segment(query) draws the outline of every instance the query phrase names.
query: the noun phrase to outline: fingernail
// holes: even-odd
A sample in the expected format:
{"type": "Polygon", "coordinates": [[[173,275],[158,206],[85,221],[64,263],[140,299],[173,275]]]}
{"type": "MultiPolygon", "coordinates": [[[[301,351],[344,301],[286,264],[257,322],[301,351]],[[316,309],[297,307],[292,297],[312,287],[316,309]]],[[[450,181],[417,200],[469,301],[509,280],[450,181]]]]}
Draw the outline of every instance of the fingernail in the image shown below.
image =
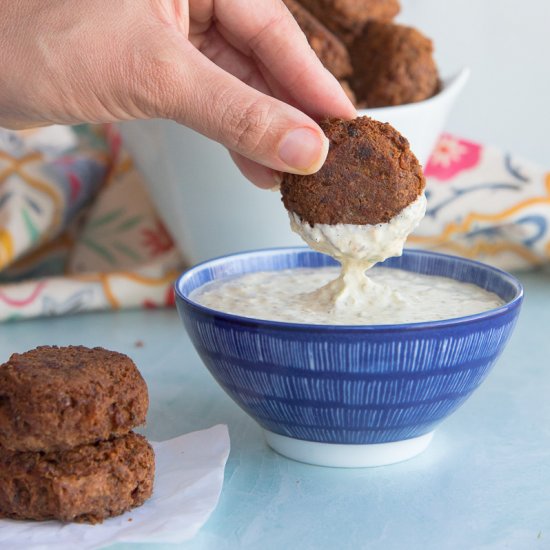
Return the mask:
{"type": "Polygon", "coordinates": [[[273,172],[273,179],[275,183],[271,188],[270,186],[270,191],[276,192],[280,191],[280,187],[282,182],[282,176],[280,172],[273,172]]]}
{"type": "Polygon", "coordinates": [[[279,147],[279,157],[289,168],[287,171],[300,174],[310,174],[316,172],[321,167],[325,160],[328,152],[329,142],[326,136],[310,128],[299,128],[289,131],[283,138],[279,147]]]}

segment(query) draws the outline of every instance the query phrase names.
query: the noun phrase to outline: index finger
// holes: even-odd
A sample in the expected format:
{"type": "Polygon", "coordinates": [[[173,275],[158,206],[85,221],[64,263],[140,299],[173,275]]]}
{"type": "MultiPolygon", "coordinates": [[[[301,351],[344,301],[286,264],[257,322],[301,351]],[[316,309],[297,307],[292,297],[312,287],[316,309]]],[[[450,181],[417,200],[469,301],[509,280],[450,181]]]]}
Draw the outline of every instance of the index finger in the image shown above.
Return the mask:
{"type": "Polygon", "coordinates": [[[206,13],[210,10],[220,33],[234,46],[246,54],[259,60],[285,92],[293,98],[296,105],[309,115],[318,118],[329,116],[344,118],[353,118],[357,115],[355,109],[338,82],[323,66],[311,48],[295,20],[281,0],[201,0],[190,4],[190,15],[204,20],[206,13]]]}

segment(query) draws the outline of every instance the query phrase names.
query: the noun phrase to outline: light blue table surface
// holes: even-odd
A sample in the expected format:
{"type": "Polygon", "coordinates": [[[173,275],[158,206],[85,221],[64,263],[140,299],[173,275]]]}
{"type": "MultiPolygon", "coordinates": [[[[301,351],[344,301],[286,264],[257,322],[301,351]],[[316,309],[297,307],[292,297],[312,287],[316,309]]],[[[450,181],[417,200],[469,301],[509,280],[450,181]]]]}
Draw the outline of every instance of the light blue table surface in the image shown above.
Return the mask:
{"type": "Polygon", "coordinates": [[[456,550],[550,549],[550,274],[541,272],[521,275],[526,288],[526,301],[514,336],[487,380],[467,403],[441,425],[426,453],[401,464],[369,469],[334,469],[310,466],[286,459],[266,448],[260,428],[225,395],[211,377],[192,348],[175,311],[138,311],[87,315],[16,323],[0,327],[0,359],[42,344],[70,344],[99,345],[126,353],[136,361],[149,385],[151,404],[146,435],[158,441],[223,422],[229,425],[231,448],[221,500],[210,519],[192,541],[179,545],[112,545],[111,550],[184,548],[190,550],[258,549],[265,550],[293,549],[456,550]]]}

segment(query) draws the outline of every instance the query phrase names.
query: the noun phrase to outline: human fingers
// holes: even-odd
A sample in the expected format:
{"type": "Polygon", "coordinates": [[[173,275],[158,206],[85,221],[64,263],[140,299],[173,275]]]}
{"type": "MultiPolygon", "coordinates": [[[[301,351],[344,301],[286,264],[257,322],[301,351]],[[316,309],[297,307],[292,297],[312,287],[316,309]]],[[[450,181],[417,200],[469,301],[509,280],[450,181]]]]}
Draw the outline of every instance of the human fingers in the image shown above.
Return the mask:
{"type": "Polygon", "coordinates": [[[356,110],[341,88],[338,82],[323,66],[309,45],[298,25],[281,0],[261,0],[261,4],[256,0],[197,0],[189,2],[191,20],[200,20],[203,25],[208,16],[212,17],[219,31],[226,40],[245,54],[259,60],[266,67],[273,78],[293,99],[292,103],[315,118],[330,116],[345,118],[352,118],[356,116],[356,110]]]}
{"type": "Polygon", "coordinates": [[[274,95],[266,82],[258,66],[253,60],[242,53],[229,44],[221,34],[217,31],[216,27],[212,26],[203,34],[192,42],[199,51],[219,67],[228,72],[246,84],[267,95],[274,95]]]}
{"type": "MultiPolygon", "coordinates": [[[[203,34],[192,42],[208,58],[221,68],[232,74],[241,81],[268,95],[275,95],[264,79],[263,74],[257,63],[237,50],[220,35],[216,28],[212,26],[203,34]]],[[[281,180],[281,173],[249,159],[238,153],[229,151],[230,155],[242,174],[259,188],[266,189],[277,189],[281,180]]],[[[284,101],[290,102],[288,97],[278,97],[284,101]]],[[[274,82],[275,87],[280,88],[278,84],[274,82]]]]}
{"type": "Polygon", "coordinates": [[[296,108],[252,88],[213,63],[187,42],[177,54],[185,57],[187,63],[176,66],[169,64],[155,77],[162,82],[162,86],[148,87],[154,93],[143,98],[146,104],[141,106],[142,110],[152,116],[170,118],[191,127],[251,160],[275,170],[303,174],[315,173],[322,165],[328,152],[328,141],[319,127],[312,119],[296,108]]]}
{"type": "Polygon", "coordinates": [[[237,153],[230,151],[230,155],[242,174],[256,186],[262,189],[277,189],[281,182],[281,177],[280,172],[278,172],[251,160],[237,153]]]}
{"type": "MultiPolygon", "coordinates": [[[[243,82],[263,93],[273,95],[256,64],[249,58],[237,50],[224,39],[218,32],[215,27],[210,27],[206,32],[193,41],[194,45],[207,57],[218,66],[230,73],[243,82]]],[[[238,153],[229,150],[231,158],[244,176],[258,187],[264,189],[278,188],[281,180],[281,173],[249,159],[238,153]]]]}

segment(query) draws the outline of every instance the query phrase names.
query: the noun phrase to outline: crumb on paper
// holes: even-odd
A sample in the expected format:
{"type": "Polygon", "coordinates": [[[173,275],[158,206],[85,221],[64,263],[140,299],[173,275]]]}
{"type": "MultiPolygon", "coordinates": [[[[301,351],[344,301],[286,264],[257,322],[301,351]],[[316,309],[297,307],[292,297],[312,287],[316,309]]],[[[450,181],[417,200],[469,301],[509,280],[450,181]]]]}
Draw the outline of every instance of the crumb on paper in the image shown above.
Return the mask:
{"type": "Polygon", "coordinates": [[[139,339],[135,341],[134,346],[134,347],[139,348],[145,347],[144,346],[144,341],[140,339],[139,339]]]}

